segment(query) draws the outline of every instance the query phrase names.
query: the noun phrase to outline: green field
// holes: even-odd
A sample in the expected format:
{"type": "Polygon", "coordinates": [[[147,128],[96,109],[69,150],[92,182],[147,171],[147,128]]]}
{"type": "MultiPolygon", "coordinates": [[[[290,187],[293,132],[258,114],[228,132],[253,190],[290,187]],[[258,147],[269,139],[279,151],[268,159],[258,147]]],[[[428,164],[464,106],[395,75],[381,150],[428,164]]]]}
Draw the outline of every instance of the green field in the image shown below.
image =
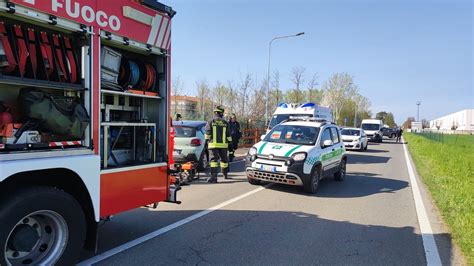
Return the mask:
{"type": "Polygon", "coordinates": [[[470,135],[447,135],[425,134],[414,134],[408,133],[404,135],[418,172],[430,191],[443,216],[444,220],[450,227],[454,240],[460,247],[467,259],[469,265],[474,264],[474,136],[470,135]]]}

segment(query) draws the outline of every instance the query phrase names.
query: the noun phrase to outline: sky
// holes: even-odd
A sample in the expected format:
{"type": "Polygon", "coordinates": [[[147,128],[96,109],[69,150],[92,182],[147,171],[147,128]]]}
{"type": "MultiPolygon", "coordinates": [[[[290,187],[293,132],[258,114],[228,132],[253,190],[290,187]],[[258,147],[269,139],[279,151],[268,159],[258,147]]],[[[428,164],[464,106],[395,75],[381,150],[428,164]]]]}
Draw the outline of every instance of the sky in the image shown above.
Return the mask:
{"type": "Polygon", "coordinates": [[[272,46],[271,71],[279,70],[281,89],[292,89],[291,72],[294,67],[306,67],[305,78],[307,82],[316,72],[320,86],[334,73],[346,72],[354,76],[354,80],[361,93],[370,100],[372,113],[383,111],[392,112],[400,125],[408,116],[416,117],[417,107],[415,102],[420,101],[420,118],[432,119],[467,108],[474,108],[473,37],[474,6],[472,0],[401,0],[397,1],[347,0],[308,1],[254,0],[187,0],[175,1],[167,0],[162,2],[173,7],[177,11],[172,28],[172,77],[179,77],[183,81],[186,95],[195,95],[197,80],[206,80],[212,85],[218,81],[239,83],[240,77],[248,73],[261,83],[267,72],[269,42],[273,37],[305,32],[303,36],[275,41],[272,46]]]}

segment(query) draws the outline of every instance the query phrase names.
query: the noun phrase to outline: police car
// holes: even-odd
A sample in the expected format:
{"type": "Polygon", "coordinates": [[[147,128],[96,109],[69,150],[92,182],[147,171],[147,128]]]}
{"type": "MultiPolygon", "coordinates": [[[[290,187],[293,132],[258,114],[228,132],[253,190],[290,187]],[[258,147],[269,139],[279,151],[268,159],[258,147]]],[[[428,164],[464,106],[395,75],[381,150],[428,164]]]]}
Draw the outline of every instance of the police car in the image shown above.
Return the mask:
{"type": "Polygon", "coordinates": [[[313,118],[302,118],[298,119],[290,119],[273,127],[271,131],[264,136],[262,140],[249,149],[246,162],[246,171],[248,182],[254,185],[259,185],[262,181],[276,183],[298,186],[302,186],[305,191],[312,194],[316,193],[320,180],[326,177],[333,177],[338,181],[343,181],[346,174],[346,164],[347,160],[345,147],[340,134],[340,130],[335,124],[313,118]]]}

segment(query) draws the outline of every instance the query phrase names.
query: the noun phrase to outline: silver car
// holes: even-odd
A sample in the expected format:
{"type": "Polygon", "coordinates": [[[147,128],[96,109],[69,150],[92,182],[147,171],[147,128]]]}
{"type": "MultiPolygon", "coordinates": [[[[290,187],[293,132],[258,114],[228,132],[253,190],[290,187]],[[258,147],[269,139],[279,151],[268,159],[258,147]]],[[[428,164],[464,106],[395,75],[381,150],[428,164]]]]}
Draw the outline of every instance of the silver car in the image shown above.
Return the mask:
{"type": "Polygon", "coordinates": [[[205,129],[206,121],[176,121],[172,123],[175,133],[173,158],[175,162],[193,162],[198,163],[198,170],[202,171],[206,168],[208,156],[206,156],[207,148],[205,137],[205,129]]]}
{"type": "Polygon", "coordinates": [[[367,150],[368,144],[368,139],[364,131],[360,128],[342,128],[341,133],[342,139],[347,150],[348,149],[352,149],[361,151],[366,150],[367,150]]]}

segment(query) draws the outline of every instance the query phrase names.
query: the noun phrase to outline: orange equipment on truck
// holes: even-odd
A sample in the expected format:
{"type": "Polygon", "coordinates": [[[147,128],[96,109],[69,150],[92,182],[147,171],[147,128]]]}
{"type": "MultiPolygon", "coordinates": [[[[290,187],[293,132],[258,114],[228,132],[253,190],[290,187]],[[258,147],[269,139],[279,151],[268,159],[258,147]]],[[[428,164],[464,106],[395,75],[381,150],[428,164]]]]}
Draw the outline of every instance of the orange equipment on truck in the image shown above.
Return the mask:
{"type": "Polygon", "coordinates": [[[95,250],[97,238],[97,226],[100,220],[125,211],[165,201],[179,203],[176,198],[179,185],[172,182],[169,160],[170,103],[171,21],[175,13],[172,8],[152,0],[0,0],[0,125],[0,265],[35,265],[72,264],[76,261],[83,246],[95,250]]]}

